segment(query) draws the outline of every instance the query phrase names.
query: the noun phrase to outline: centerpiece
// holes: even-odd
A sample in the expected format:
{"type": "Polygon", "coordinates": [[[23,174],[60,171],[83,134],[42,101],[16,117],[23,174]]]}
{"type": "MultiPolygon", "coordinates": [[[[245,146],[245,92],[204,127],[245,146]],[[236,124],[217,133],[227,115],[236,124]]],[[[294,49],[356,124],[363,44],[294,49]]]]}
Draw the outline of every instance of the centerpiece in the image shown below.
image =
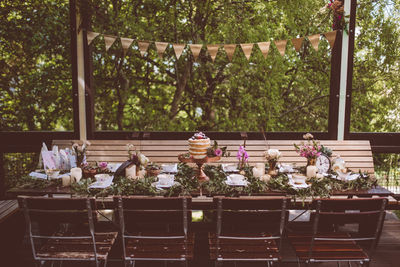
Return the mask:
{"type": "Polygon", "coordinates": [[[197,173],[196,177],[200,183],[207,181],[209,181],[209,177],[204,173],[203,169],[203,165],[206,163],[216,162],[220,160],[220,157],[224,154],[223,151],[226,151],[226,148],[220,149],[219,150],[218,145],[215,141],[212,147],[210,145],[210,140],[204,133],[200,132],[199,133],[195,133],[192,137],[188,139],[189,147],[189,153],[179,155],[178,158],[180,162],[187,163],[195,163],[198,167],[197,173]]]}
{"type": "Polygon", "coordinates": [[[276,169],[276,165],[281,155],[280,151],[277,149],[269,149],[264,153],[266,160],[267,160],[269,165],[268,174],[271,176],[276,176],[278,173],[276,169]]]}
{"type": "Polygon", "coordinates": [[[295,150],[299,153],[301,157],[305,157],[307,160],[306,172],[306,176],[309,178],[315,177],[317,173],[318,169],[316,166],[316,159],[321,155],[321,151],[322,147],[319,141],[315,140],[314,141],[314,136],[310,133],[308,133],[302,136],[307,141],[305,142],[301,142],[301,144],[300,145],[294,144],[295,150]]]}
{"type": "Polygon", "coordinates": [[[128,160],[125,169],[125,175],[126,177],[131,179],[135,178],[140,177],[140,170],[145,168],[145,167],[149,162],[149,160],[145,155],[135,148],[135,146],[131,144],[127,144],[128,160]]]}

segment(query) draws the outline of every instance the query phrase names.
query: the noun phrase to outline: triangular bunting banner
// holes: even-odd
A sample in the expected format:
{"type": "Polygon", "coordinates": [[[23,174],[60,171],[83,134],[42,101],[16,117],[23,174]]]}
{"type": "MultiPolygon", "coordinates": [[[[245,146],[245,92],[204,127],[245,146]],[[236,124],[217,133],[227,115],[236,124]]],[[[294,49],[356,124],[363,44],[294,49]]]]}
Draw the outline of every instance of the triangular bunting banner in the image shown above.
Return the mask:
{"type": "Polygon", "coordinates": [[[270,46],[270,42],[261,42],[257,43],[264,57],[265,58],[266,58],[269,52],[270,46]]]}
{"type": "Polygon", "coordinates": [[[286,55],[285,54],[286,47],[287,41],[288,40],[279,40],[274,42],[278,50],[281,55],[282,56],[286,55]]]}
{"type": "Polygon", "coordinates": [[[248,43],[250,44],[240,44],[245,56],[247,59],[248,61],[250,58],[251,54],[254,44],[252,43],[248,43]]]}
{"type": "Polygon", "coordinates": [[[331,49],[333,49],[335,42],[337,33],[336,29],[335,31],[324,33],[324,35],[328,41],[330,45],[331,49]]]}
{"type": "Polygon", "coordinates": [[[310,41],[315,51],[318,51],[318,49],[320,38],[320,34],[314,34],[316,35],[308,36],[308,38],[310,41]]]}
{"type": "Polygon", "coordinates": [[[175,52],[176,58],[179,59],[185,47],[185,44],[173,44],[173,48],[175,52]]]}
{"type": "Polygon", "coordinates": [[[196,61],[201,51],[203,45],[201,44],[189,44],[190,49],[193,55],[195,61],[196,61]]]}
{"type": "Polygon", "coordinates": [[[129,38],[121,38],[123,37],[120,38],[122,47],[124,52],[124,54],[126,54],[129,48],[134,40],[129,38]]]}
{"type": "Polygon", "coordinates": [[[107,52],[111,46],[112,46],[116,39],[116,37],[114,36],[107,36],[105,35],[103,36],[104,38],[106,49],[107,52]]]}
{"type": "Polygon", "coordinates": [[[207,45],[207,49],[211,57],[213,62],[214,62],[215,59],[218,52],[218,50],[220,46],[219,44],[214,44],[216,45],[207,45]]]}
{"type": "Polygon", "coordinates": [[[227,54],[227,56],[230,62],[231,61],[232,61],[233,56],[236,48],[236,44],[226,44],[225,43],[224,48],[227,54]]]}
{"type": "Polygon", "coordinates": [[[147,51],[148,48],[150,44],[149,42],[140,42],[139,40],[138,45],[141,56],[145,56],[144,55],[147,51]]]}
{"type": "Polygon", "coordinates": [[[303,42],[304,38],[305,37],[301,37],[299,38],[295,38],[291,40],[293,45],[294,45],[296,51],[299,52],[303,42]]]}
{"type": "Polygon", "coordinates": [[[168,45],[168,43],[164,42],[155,42],[156,48],[158,55],[158,56],[162,58],[165,51],[168,45]]]}
{"type": "Polygon", "coordinates": [[[100,33],[99,33],[88,31],[87,34],[87,40],[89,46],[91,43],[100,33]]]}

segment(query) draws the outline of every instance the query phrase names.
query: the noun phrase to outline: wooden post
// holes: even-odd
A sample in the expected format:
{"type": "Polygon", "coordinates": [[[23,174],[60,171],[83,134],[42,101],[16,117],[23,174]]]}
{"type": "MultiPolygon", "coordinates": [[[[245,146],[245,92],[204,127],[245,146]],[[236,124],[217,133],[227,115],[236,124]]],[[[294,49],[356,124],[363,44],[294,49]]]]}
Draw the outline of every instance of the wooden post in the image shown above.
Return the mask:
{"type": "Polygon", "coordinates": [[[346,87],[346,101],[345,116],[344,135],[344,139],[349,139],[350,127],[351,106],[352,96],[353,69],[354,61],[355,34],[356,14],[357,4],[357,0],[351,0],[351,8],[349,26],[349,42],[348,57],[347,78],[348,76],[346,87]]]}
{"type": "MultiPolygon", "coordinates": [[[[343,31],[342,46],[341,60],[340,77],[339,103],[338,114],[337,140],[344,140],[345,124],[346,97],[347,97],[346,91],[347,87],[347,82],[348,78],[351,79],[351,77],[348,77],[349,50],[349,41],[350,43],[349,36],[344,29],[343,31]]],[[[344,3],[344,15],[351,15],[351,0],[345,0],[344,3]]]]}
{"type": "Polygon", "coordinates": [[[5,175],[4,162],[4,153],[1,149],[0,151],[0,199],[3,199],[5,195],[5,175]]]}

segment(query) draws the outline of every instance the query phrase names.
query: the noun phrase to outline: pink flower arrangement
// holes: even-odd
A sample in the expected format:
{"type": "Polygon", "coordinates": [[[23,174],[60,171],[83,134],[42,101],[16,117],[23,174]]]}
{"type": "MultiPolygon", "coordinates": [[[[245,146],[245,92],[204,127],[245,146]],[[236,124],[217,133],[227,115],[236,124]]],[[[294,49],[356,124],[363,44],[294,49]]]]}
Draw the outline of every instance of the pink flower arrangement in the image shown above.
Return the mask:
{"type": "Polygon", "coordinates": [[[309,133],[308,133],[302,137],[307,140],[306,143],[303,142],[299,145],[294,144],[297,153],[298,152],[302,158],[303,157],[304,157],[308,159],[315,159],[321,155],[321,151],[322,147],[319,142],[319,141],[314,140],[314,137],[309,133]]]}

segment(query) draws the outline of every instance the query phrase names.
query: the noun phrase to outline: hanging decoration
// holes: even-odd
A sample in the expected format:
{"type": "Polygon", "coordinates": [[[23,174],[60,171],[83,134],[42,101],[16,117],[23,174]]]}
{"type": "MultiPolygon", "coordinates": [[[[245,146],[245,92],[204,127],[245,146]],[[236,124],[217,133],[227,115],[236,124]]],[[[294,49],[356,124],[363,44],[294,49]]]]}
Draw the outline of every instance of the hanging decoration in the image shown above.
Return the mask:
{"type": "Polygon", "coordinates": [[[195,61],[197,61],[197,59],[200,53],[203,46],[202,44],[189,44],[190,49],[193,55],[195,61]]]}
{"type": "Polygon", "coordinates": [[[293,45],[294,45],[294,47],[297,53],[298,52],[299,52],[301,48],[304,38],[305,37],[301,37],[299,38],[295,38],[291,40],[293,45]]]}
{"type": "Polygon", "coordinates": [[[89,46],[91,43],[100,33],[92,32],[88,31],[87,34],[87,40],[89,46]]]}
{"type": "Polygon", "coordinates": [[[146,53],[148,48],[150,44],[151,43],[147,42],[139,41],[138,44],[139,50],[142,57],[143,57],[145,53],[146,53]]]}
{"type": "MultiPolygon", "coordinates": [[[[271,42],[259,42],[257,43],[230,44],[212,44],[206,45],[209,54],[213,62],[214,62],[220,47],[223,47],[230,62],[232,60],[236,50],[236,47],[240,45],[247,60],[249,60],[255,44],[259,47],[264,58],[267,58],[270,48],[271,42]]],[[[320,34],[314,34],[307,37],[313,47],[317,52],[321,35],[325,36],[326,40],[329,42],[331,49],[333,48],[336,40],[337,30],[320,34]]],[[[197,61],[202,48],[204,44],[188,44],[190,50],[191,50],[194,60],[197,61]]],[[[281,55],[284,57],[288,40],[275,40],[274,42],[276,47],[281,55]]],[[[157,54],[162,58],[166,49],[169,44],[168,42],[154,42],[157,50],[157,54]]],[[[137,41],[141,56],[144,56],[148,49],[151,42],[153,41],[137,41]]],[[[135,39],[121,37],[120,39],[125,55],[135,39]]],[[[107,52],[111,46],[112,46],[117,38],[116,36],[102,34],[104,39],[107,52]]],[[[172,44],[177,59],[179,59],[183,52],[187,44],[172,44]]],[[[296,51],[299,52],[304,41],[304,37],[290,39],[296,51]]],[[[100,35],[99,33],[87,31],[87,37],[88,45],[90,45],[95,38],[100,35]]]]}
{"type": "Polygon", "coordinates": [[[120,38],[122,47],[124,52],[124,55],[126,55],[128,50],[132,43],[133,43],[134,39],[128,38],[124,38],[122,37],[120,38]]]}
{"type": "Polygon", "coordinates": [[[285,55],[287,40],[279,40],[274,42],[278,50],[282,57],[283,56],[285,55]]]}
{"type": "Polygon", "coordinates": [[[215,44],[211,45],[207,45],[207,49],[210,55],[213,62],[214,62],[220,46],[219,44],[215,44]]]}
{"type": "Polygon", "coordinates": [[[174,44],[172,45],[177,59],[179,60],[179,59],[182,54],[185,47],[185,44],[174,44]]]}
{"type": "Polygon", "coordinates": [[[269,52],[270,44],[270,42],[261,42],[257,43],[264,57],[265,58],[266,58],[269,52]]]}
{"type": "Polygon", "coordinates": [[[245,44],[240,44],[241,47],[245,56],[247,59],[248,60],[249,60],[251,55],[254,44],[252,43],[249,43],[245,44]]]}
{"type": "Polygon", "coordinates": [[[158,56],[161,58],[163,58],[163,55],[168,45],[168,43],[164,42],[155,42],[155,44],[158,56]]]}
{"type": "Polygon", "coordinates": [[[323,34],[328,41],[330,45],[331,49],[333,49],[335,42],[337,33],[336,29],[335,31],[329,32],[323,34]]]}
{"type": "Polygon", "coordinates": [[[309,41],[310,41],[312,46],[314,49],[314,50],[318,52],[318,48],[320,39],[320,34],[314,34],[316,35],[308,36],[309,41]]]}
{"type": "Polygon", "coordinates": [[[103,35],[105,43],[106,49],[107,52],[109,49],[113,44],[117,38],[118,37],[106,35],[103,35]]]}
{"type": "Polygon", "coordinates": [[[226,52],[228,58],[230,62],[231,62],[237,45],[235,44],[226,44],[223,46],[226,52]]]}

